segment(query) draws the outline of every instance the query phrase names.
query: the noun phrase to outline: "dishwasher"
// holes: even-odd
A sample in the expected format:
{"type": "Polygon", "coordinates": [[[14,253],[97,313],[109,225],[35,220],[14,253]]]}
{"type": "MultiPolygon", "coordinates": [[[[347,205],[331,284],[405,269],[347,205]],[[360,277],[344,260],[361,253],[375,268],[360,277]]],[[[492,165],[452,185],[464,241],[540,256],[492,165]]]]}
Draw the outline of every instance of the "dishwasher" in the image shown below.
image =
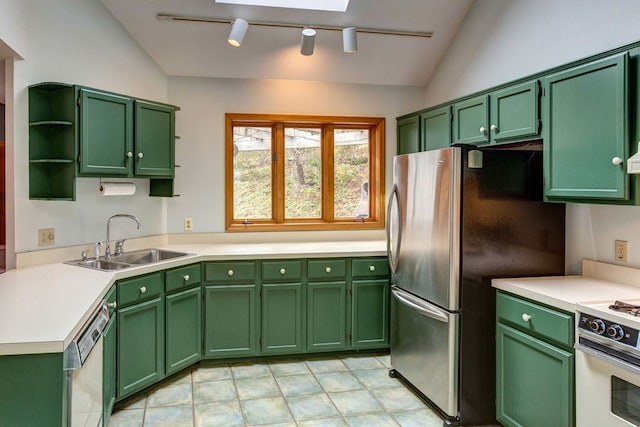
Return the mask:
{"type": "Polygon", "coordinates": [[[87,322],[64,351],[64,363],[63,367],[66,373],[67,391],[67,427],[89,426],[94,427],[101,425],[103,416],[102,411],[103,396],[102,391],[103,351],[103,332],[109,319],[107,303],[103,300],[87,322]]]}

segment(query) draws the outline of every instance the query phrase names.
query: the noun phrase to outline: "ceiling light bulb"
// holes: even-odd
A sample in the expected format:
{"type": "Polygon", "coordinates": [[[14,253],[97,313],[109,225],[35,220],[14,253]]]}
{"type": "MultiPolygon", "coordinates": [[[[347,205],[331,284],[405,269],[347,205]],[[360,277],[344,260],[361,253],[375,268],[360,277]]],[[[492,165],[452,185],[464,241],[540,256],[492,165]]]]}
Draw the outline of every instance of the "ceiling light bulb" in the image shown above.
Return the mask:
{"type": "Polygon", "coordinates": [[[357,47],[357,32],[356,27],[350,27],[342,29],[343,37],[343,49],[345,53],[352,53],[357,52],[358,48],[357,47]]]}
{"type": "Polygon", "coordinates": [[[309,28],[304,28],[302,31],[302,37],[300,51],[301,55],[309,56],[313,54],[316,34],[316,30],[309,28]]]}
{"type": "Polygon", "coordinates": [[[238,47],[240,46],[242,42],[248,28],[248,22],[242,18],[238,18],[233,21],[231,30],[228,37],[228,42],[231,46],[238,47]]]}

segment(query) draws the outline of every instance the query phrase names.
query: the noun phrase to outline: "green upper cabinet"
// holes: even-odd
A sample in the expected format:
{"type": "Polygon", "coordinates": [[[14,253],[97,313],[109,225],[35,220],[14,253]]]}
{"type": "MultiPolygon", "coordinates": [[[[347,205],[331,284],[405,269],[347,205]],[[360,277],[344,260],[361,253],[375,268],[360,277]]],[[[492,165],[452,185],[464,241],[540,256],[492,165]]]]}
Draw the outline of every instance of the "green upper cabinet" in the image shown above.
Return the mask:
{"type": "Polygon", "coordinates": [[[490,93],[490,118],[489,123],[490,143],[494,144],[509,141],[515,139],[538,135],[540,126],[539,113],[539,83],[537,79],[529,82],[509,87],[490,93]]]}
{"type": "Polygon", "coordinates": [[[629,155],[628,54],[624,53],[553,74],[543,79],[544,92],[543,96],[545,197],[553,201],[605,200],[611,202],[628,200],[630,196],[629,179],[625,170],[625,162],[629,155]]]}
{"type": "Polygon", "coordinates": [[[420,117],[417,115],[397,120],[397,154],[406,154],[421,151],[420,140],[420,117]]]}
{"type": "Polygon", "coordinates": [[[175,107],[135,100],[135,176],[141,176],[158,177],[162,176],[173,177],[174,173],[175,129],[175,107]]]}
{"type": "Polygon", "coordinates": [[[103,176],[120,175],[125,176],[129,174],[133,153],[133,102],[131,98],[88,89],[82,87],[79,91],[80,113],[80,145],[79,168],[80,174],[103,176]]]}
{"type": "Polygon", "coordinates": [[[426,151],[436,149],[445,148],[449,146],[451,142],[451,122],[452,118],[450,105],[441,108],[435,109],[424,113],[420,115],[421,126],[421,141],[422,149],[426,151]]]}
{"type": "Polygon", "coordinates": [[[489,117],[489,100],[488,95],[483,95],[453,104],[453,142],[463,144],[474,144],[476,145],[488,143],[489,139],[488,121],[489,117]]]}

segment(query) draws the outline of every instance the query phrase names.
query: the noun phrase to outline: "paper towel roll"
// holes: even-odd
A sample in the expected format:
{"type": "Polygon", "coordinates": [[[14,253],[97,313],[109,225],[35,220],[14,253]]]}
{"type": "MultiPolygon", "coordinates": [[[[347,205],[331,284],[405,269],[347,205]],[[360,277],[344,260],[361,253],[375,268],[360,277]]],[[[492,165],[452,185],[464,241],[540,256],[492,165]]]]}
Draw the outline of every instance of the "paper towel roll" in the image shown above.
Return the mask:
{"type": "Polygon", "coordinates": [[[107,196],[132,195],[135,194],[136,187],[135,183],[131,182],[102,182],[99,187],[100,195],[107,196]]]}

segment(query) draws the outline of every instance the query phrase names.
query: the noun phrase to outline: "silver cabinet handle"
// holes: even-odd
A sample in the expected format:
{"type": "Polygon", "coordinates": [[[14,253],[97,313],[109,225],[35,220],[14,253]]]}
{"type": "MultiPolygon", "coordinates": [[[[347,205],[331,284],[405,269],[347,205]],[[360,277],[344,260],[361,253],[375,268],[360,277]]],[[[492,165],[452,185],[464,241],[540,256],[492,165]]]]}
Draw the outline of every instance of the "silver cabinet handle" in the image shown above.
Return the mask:
{"type": "Polygon", "coordinates": [[[190,277],[187,273],[186,275],[183,276],[184,281],[189,281],[190,277]]]}
{"type": "Polygon", "coordinates": [[[107,307],[109,308],[116,309],[117,307],[117,302],[113,301],[115,302],[107,303],[107,307]]]}
{"type": "Polygon", "coordinates": [[[526,322],[529,322],[531,320],[531,316],[525,313],[523,313],[522,316],[522,320],[526,322]]]}
{"type": "Polygon", "coordinates": [[[140,288],[140,292],[144,294],[145,292],[146,294],[147,288],[144,286],[140,288]]]}
{"type": "Polygon", "coordinates": [[[279,271],[281,275],[282,275],[286,274],[286,270],[285,268],[281,268],[279,271]]]}
{"type": "Polygon", "coordinates": [[[138,153],[137,157],[140,159],[142,159],[144,156],[142,152],[141,152],[139,153],[138,153]]]}
{"type": "Polygon", "coordinates": [[[228,270],[227,274],[229,275],[227,276],[232,276],[234,275],[234,271],[230,269],[231,270],[228,270]]]}
{"type": "Polygon", "coordinates": [[[497,132],[498,130],[498,126],[494,124],[493,123],[490,127],[490,130],[494,132],[497,132]]]}
{"type": "Polygon", "coordinates": [[[131,158],[133,157],[133,153],[130,151],[126,153],[127,158],[131,158]]]}
{"type": "Polygon", "coordinates": [[[619,165],[623,163],[623,160],[619,157],[614,157],[612,160],[612,164],[615,165],[619,165]]]}
{"type": "Polygon", "coordinates": [[[479,130],[481,134],[486,134],[487,130],[483,125],[479,130]]]}
{"type": "Polygon", "coordinates": [[[373,272],[374,272],[376,268],[375,267],[374,265],[370,265],[369,268],[370,271],[373,272]]]}
{"type": "Polygon", "coordinates": [[[331,273],[332,269],[331,271],[331,267],[326,267],[325,270],[326,273],[331,273]]]}

